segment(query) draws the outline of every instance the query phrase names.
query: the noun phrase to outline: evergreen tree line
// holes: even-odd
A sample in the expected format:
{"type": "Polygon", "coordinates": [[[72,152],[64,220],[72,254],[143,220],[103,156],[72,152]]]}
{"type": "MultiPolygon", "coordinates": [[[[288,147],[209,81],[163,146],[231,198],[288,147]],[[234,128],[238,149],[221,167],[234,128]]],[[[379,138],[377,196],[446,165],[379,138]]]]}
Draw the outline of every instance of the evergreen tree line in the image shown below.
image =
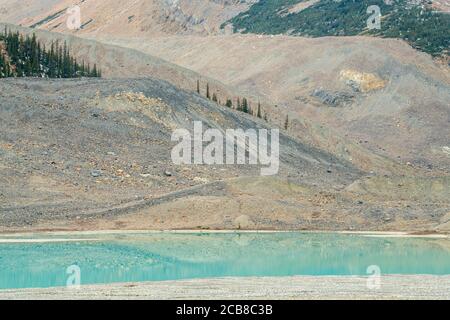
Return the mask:
{"type": "Polygon", "coordinates": [[[13,32],[9,31],[5,28],[4,32],[0,34],[0,78],[9,77],[31,77],[54,78],[101,77],[101,72],[95,64],[92,68],[89,64],[86,65],[83,60],[81,64],[72,56],[66,42],[62,45],[57,42],[52,42],[49,50],[37,40],[35,34],[24,36],[18,32],[13,32]]]}
{"type": "MultiPolygon", "coordinates": [[[[251,107],[250,103],[247,98],[241,98],[237,97],[236,104],[234,104],[232,99],[227,98],[224,106],[242,112],[255,116],[261,119],[264,119],[267,123],[268,117],[267,113],[263,114],[263,110],[259,101],[256,110],[251,107]]],[[[211,100],[219,104],[222,104],[218,98],[216,93],[211,94],[209,83],[206,83],[206,92],[205,94],[207,99],[211,100]]],[[[201,95],[200,82],[201,81],[197,81],[197,93],[201,95]]]]}
{"type": "Polygon", "coordinates": [[[245,33],[272,35],[283,34],[318,37],[329,36],[353,36],[363,34],[368,34],[380,37],[396,38],[403,39],[416,48],[432,55],[448,57],[450,53],[450,17],[448,13],[435,10],[431,5],[431,0],[426,3],[408,0],[394,0],[389,4],[383,0],[323,0],[317,1],[306,9],[295,13],[288,13],[286,9],[295,5],[301,1],[298,0],[259,0],[246,11],[242,12],[230,20],[223,23],[221,29],[231,24],[235,30],[240,30],[245,33]],[[383,16],[381,29],[367,30],[367,20],[370,16],[366,9],[372,5],[377,5],[381,10],[383,16]],[[287,14],[279,14],[283,11],[287,14]]]}

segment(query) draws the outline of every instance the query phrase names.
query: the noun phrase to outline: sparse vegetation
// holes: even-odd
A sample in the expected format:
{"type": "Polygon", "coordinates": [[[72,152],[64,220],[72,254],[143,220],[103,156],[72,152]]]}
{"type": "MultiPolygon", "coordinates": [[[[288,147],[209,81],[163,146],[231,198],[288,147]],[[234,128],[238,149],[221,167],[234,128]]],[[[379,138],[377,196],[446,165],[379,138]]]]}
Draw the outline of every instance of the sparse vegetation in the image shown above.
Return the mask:
{"type": "Polygon", "coordinates": [[[206,95],[207,99],[208,99],[212,98],[210,97],[210,93],[209,84],[207,84],[206,91],[206,95]]]}
{"type": "MultiPolygon", "coordinates": [[[[236,107],[234,107],[233,100],[229,98],[226,99],[224,106],[230,108],[234,109],[241,112],[263,119],[268,123],[268,116],[266,112],[263,118],[263,112],[260,101],[258,104],[256,111],[252,110],[250,103],[247,98],[243,97],[242,100],[239,96],[236,101],[236,107]]],[[[210,85],[207,82],[206,87],[206,98],[218,104],[222,104],[221,103],[216,92],[211,93],[210,85]]],[[[197,85],[196,90],[197,94],[201,94],[200,87],[200,82],[201,81],[197,80],[197,85]]]]}

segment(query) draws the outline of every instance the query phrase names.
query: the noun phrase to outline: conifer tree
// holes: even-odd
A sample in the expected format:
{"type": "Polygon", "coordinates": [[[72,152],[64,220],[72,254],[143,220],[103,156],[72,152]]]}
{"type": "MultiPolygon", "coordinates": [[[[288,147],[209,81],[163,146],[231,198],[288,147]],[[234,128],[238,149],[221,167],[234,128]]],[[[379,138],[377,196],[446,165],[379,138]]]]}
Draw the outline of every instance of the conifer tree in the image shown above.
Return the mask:
{"type": "Polygon", "coordinates": [[[207,83],[206,92],[206,97],[207,99],[211,99],[210,94],[209,83],[207,83]]]}
{"type": "Polygon", "coordinates": [[[0,55],[0,78],[6,77],[7,76],[6,73],[6,64],[5,57],[2,55],[0,55]]]}
{"type": "Polygon", "coordinates": [[[287,114],[284,126],[285,131],[286,130],[288,130],[289,126],[289,117],[287,114]]]}
{"type": "Polygon", "coordinates": [[[261,105],[259,101],[258,103],[257,116],[257,117],[261,119],[262,117],[261,105]]]}
{"type": "Polygon", "coordinates": [[[242,108],[241,111],[245,113],[249,113],[249,107],[248,102],[246,98],[243,98],[242,104],[242,108]]]}
{"type": "Polygon", "coordinates": [[[200,94],[200,82],[201,81],[197,80],[197,93],[200,94]]]}
{"type": "Polygon", "coordinates": [[[97,67],[95,63],[92,71],[91,76],[92,77],[97,77],[97,67]]]}
{"type": "Polygon", "coordinates": [[[70,49],[65,42],[61,47],[58,42],[52,42],[49,50],[47,51],[46,47],[39,42],[35,34],[24,36],[18,32],[13,32],[5,28],[4,34],[0,34],[0,40],[5,42],[6,55],[0,56],[0,76],[5,77],[39,77],[60,78],[83,77],[81,76],[92,77],[101,77],[101,71],[95,65],[93,70],[86,69],[84,63],[81,66],[70,53],[70,49]]]}

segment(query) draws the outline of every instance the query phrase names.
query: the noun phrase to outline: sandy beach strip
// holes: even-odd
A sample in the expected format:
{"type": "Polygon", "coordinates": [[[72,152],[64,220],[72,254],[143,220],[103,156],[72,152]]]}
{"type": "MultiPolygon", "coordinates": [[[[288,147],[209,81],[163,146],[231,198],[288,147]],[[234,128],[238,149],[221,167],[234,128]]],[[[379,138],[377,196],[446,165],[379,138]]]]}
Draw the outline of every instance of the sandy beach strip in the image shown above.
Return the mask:
{"type": "Polygon", "coordinates": [[[379,287],[374,286],[374,282],[367,277],[345,276],[305,276],[283,277],[257,277],[206,279],[154,282],[109,284],[105,285],[91,285],[83,286],[79,289],[59,288],[7,290],[0,290],[0,299],[36,299],[40,300],[65,299],[94,299],[121,300],[125,299],[164,300],[170,299],[219,300],[237,299],[241,300],[264,299],[285,299],[289,300],[336,299],[350,300],[379,299],[441,299],[450,300],[450,275],[441,276],[427,275],[383,275],[380,280],[379,287]]]}

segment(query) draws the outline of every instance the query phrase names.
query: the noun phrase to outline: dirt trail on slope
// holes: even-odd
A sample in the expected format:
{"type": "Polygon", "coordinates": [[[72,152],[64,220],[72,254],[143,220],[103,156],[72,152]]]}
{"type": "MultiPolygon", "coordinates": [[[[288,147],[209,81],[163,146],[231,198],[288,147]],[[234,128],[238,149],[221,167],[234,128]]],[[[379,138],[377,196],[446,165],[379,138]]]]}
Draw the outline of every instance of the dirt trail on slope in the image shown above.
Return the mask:
{"type": "Polygon", "coordinates": [[[449,180],[444,178],[379,176],[360,170],[351,163],[297,140],[282,132],[280,136],[280,172],[272,178],[260,178],[260,167],[247,165],[177,166],[171,162],[171,150],[174,145],[170,138],[173,128],[192,128],[193,121],[203,120],[205,126],[213,128],[269,128],[265,122],[214,103],[192,92],[183,91],[159,79],[87,79],[65,80],[25,79],[1,79],[0,84],[0,116],[2,123],[0,130],[0,231],[143,229],[262,229],[295,230],[365,230],[446,231],[449,219],[449,180]]]}

